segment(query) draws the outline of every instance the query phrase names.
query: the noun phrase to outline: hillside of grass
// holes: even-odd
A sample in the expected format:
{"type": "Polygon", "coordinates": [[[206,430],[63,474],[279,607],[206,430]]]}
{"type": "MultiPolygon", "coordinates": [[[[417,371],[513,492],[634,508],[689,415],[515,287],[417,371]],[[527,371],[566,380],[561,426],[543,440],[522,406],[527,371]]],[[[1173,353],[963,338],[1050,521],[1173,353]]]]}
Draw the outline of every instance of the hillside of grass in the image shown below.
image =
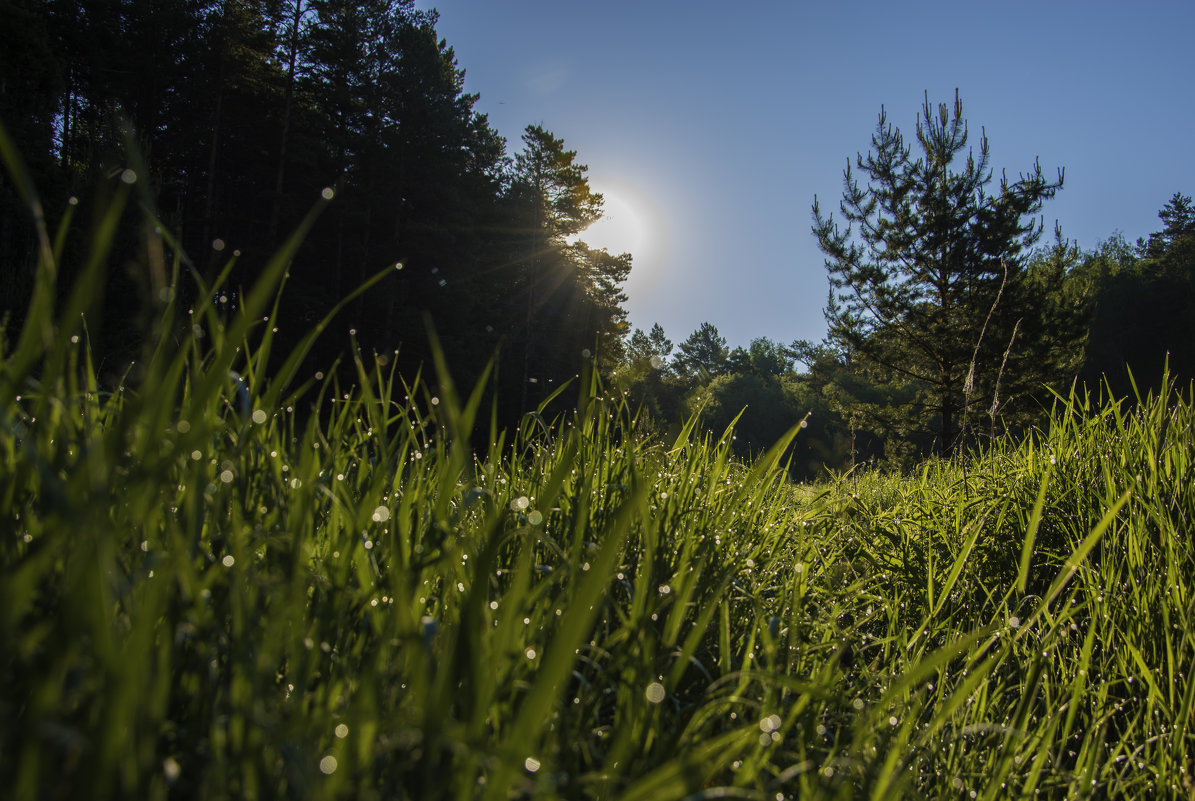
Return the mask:
{"type": "Polygon", "coordinates": [[[579,409],[556,420],[531,412],[516,432],[486,425],[485,386],[454,388],[442,363],[433,379],[404,383],[378,356],[354,349],[355,383],[296,374],[304,353],[271,354],[279,291],[300,230],[232,315],[217,312],[220,282],[204,283],[151,232],[146,260],[161,283],[149,350],[115,387],[104,386],[90,357],[86,318],[120,209],[95,225],[94,258],[69,288],[56,287],[62,237],[46,235],[29,318],[0,357],[0,776],[15,798],[496,798],[1126,798],[1191,795],[1193,551],[1195,420],[1190,387],[1128,403],[1061,397],[1048,429],[953,462],[926,462],[915,475],[858,474],[807,487],[790,483],[780,457],[800,427],[749,466],[732,458],[732,430],[709,436],[692,420],[674,441],[640,434],[633,409],[588,376],[579,409]]]}

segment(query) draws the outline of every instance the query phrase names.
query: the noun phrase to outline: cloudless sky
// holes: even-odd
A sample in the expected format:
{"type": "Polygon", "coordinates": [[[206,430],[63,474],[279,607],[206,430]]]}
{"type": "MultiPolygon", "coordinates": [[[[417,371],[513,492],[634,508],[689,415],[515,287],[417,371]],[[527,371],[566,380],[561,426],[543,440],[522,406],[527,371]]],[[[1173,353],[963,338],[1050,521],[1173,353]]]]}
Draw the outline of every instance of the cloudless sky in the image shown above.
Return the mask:
{"type": "Polygon", "coordinates": [[[987,131],[996,181],[1004,170],[1012,180],[1039,160],[1048,179],[1065,166],[1065,188],[1042,208],[1048,244],[1054,224],[1086,250],[1119,231],[1131,242],[1162,227],[1156,212],[1177,192],[1195,194],[1194,2],[1059,0],[980,2],[795,2],[663,0],[417,0],[417,7],[439,10],[438,30],[466,71],[465,85],[515,154],[527,124],[542,124],[578,153],[594,188],[605,193],[609,219],[592,230],[595,244],[633,253],[633,272],[626,285],[631,324],[646,329],[658,321],[676,343],[708,320],[735,346],[762,335],[783,342],[823,338],[827,279],[822,255],[812,235],[810,206],[816,193],[824,210],[837,210],[846,160],[869,148],[881,105],[909,141],[926,91],[932,104],[952,102],[957,87],[976,147],[981,128],[987,131]]]}

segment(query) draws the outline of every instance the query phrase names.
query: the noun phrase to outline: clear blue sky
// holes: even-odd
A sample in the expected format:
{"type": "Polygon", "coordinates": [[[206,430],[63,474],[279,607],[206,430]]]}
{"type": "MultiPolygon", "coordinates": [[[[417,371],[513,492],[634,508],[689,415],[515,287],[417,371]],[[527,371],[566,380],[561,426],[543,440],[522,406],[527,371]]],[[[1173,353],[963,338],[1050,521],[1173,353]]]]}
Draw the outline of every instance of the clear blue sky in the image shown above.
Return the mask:
{"type": "Polygon", "coordinates": [[[1194,2],[1078,2],[780,2],[672,0],[418,0],[417,6],[440,11],[438,28],[466,72],[466,91],[481,94],[478,105],[516,153],[525,126],[540,123],[577,151],[594,187],[608,195],[608,247],[633,253],[633,272],[626,286],[631,323],[646,329],[658,321],[676,343],[708,320],[735,346],[762,335],[786,343],[799,338],[820,340],[826,331],[822,313],[828,288],[823,259],[810,232],[810,205],[816,193],[825,208],[837,209],[846,159],[868,149],[880,107],[910,137],[926,90],[932,103],[952,101],[958,87],[974,141],[983,127],[989,136],[992,168],[1014,178],[1039,159],[1048,177],[1065,166],[1066,187],[1042,208],[1048,237],[1056,220],[1066,236],[1088,250],[1119,230],[1130,242],[1162,227],[1156,213],[1174,193],[1195,194],[1194,2]]]}

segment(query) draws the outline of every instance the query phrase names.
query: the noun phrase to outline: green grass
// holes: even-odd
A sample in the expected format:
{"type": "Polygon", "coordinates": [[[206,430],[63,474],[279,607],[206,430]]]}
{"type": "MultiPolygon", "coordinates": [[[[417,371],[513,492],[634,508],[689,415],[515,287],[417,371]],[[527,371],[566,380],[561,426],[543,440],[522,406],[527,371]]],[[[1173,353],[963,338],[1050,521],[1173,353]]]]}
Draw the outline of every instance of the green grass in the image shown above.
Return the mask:
{"type": "Polygon", "coordinates": [[[209,300],[219,289],[192,277],[157,234],[149,233],[144,264],[160,300],[147,354],[114,390],[97,381],[83,320],[124,207],[119,194],[96,227],[92,263],[82,270],[77,293],[53,308],[61,238],[46,236],[29,321],[0,365],[0,780],[18,798],[803,798],[1185,797],[1191,795],[1192,617],[1195,420],[1189,388],[1131,406],[1062,399],[1049,429],[1020,443],[1000,442],[967,464],[928,462],[916,476],[851,475],[812,489],[788,483],[776,448],[751,466],[733,460],[729,433],[709,437],[692,422],[674,442],[656,442],[637,433],[633,411],[590,378],[585,403],[566,419],[527,415],[520,430],[470,442],[466,432],[487,429],[481,386],[458,394],[440,364],[437,381],[405,384],[370,354],[353,352],[354,385],[297,374],[307,342],[267,377],[277,296],[299,235],[271,263],[237,315],[223,319],[209,300]],[[175,288],[194,280],[199,302],[180,309],[175,288]]]}

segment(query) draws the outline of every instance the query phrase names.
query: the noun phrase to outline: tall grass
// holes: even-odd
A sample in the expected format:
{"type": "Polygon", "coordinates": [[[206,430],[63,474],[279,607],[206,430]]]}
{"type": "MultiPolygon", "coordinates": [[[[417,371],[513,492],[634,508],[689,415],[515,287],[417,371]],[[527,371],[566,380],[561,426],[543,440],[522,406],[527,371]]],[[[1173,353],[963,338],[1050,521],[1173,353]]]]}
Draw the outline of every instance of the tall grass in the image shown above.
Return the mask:
{"type": "MultiPolygon", "coordinates": [[[[799,427],[751,466],[733,460],[730,431],[711,437],[692,420],[674,442],[641,437],[633,411],[589,376],[577,411],[554,422],[532,412],[517,430],[470,442],[470,432],[487,429],[482,384],[458,392],[441,363],[434,381],[405,383],[374,356],[352,348],[353,385],[298,374],[308,340],[266,375],[285,271],[302,230],[270,264],[234,316],[216,314],[219,283],[195,278],[153,224],[145,225],[145,273],[162,276],[149,349],[117,387],[103,387],[90,357],[84,320],[129,190],[121,188],[101,216],[77,292],[55,307],[59,246],[44,229],[38,286],[23,330],[0,364],[0,754],[0,784],[19,798],[880,798],[1129,797],[1191,794],[1192,655],[1192,396],[1169,391],[1134,405],[1062,399],[1050,429],[1021,443],[1001,442],[967,466],[931,461],[916,476],[852,476],[813,488],[791,486],[779,458],[799,427]],[[195,305],[179,307],[183,281],[195,281],[195,305]]],[[[10,149],[0,148],[30,201],[10,149]]]]}

